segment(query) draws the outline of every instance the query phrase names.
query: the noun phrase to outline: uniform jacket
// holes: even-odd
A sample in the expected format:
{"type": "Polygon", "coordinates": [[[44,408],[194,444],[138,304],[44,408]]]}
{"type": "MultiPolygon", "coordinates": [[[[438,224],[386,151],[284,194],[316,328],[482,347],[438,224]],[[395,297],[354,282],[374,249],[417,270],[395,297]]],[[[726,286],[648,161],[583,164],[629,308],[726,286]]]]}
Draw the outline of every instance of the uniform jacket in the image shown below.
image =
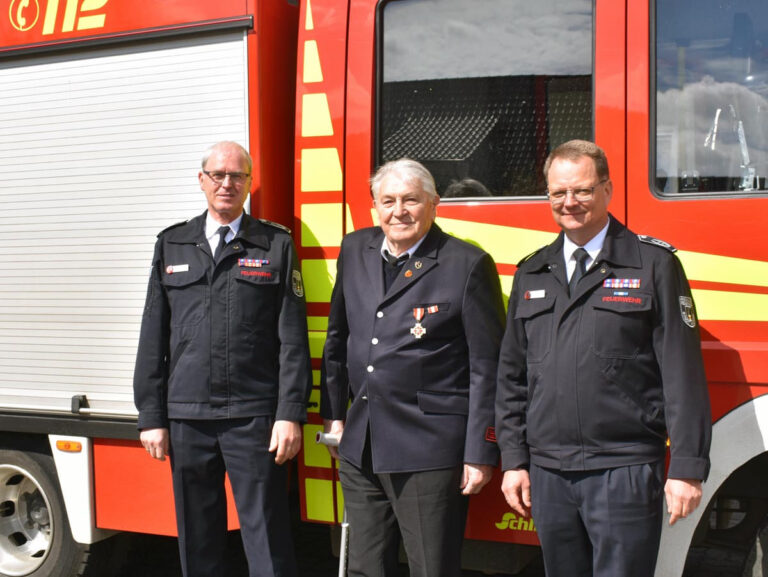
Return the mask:
{"type": "Polygon", "coordinates": [[[708,457],[711,433],[710,410],[697,324],[689,287],[680,263],[666,244],[647,237],[645,243],[612,217],[602,251],[569,299],[563,253],[563,235],[521,264],[515,276],[499,364],[496,428],[504,470],[526,467],[531,461],[540,466],[570,471],[599,469],[650,462],[664,457],[667,434],[671,440],[670,477],[705,479],[709,468],[708,457]]]}
{"type": "Polygon", "coordinates": [[[324,359],[321,413],[325,418],[346,420],[339,453],[352,464],[361,465],[367,431],[370,426],[373,468],[378,473],[422,471],[454,467],[462,463],[495,464],[498,458],[496,445],[487,439],[492,436],[494,390],[499,346],[503,334],[504,312],[498,276],[492,258],[482,250],[448,235],[434,225],[385,295],[381,250],[384,235],[379,227],[360,230],[343,238],[332,300],[324,359]],[[418,339],[411,331],[420,313],[425,334],[418,339]]]}
{"type": "Polygon", "coordinates": [[[215,419],[270,415],[280,420],[305,421],[307,400],[311,387],[311,374],[303,287],[291,238],[284,228],[244,215],[237,235],[224,249],[218,263],[214,263],[205,232],[205,213],[190,221],[171,227],[160,233],[155,248],[142,324],[134,377],[135,402],[139,412],[138,428],[166,427],[168,419],[215,419]]]}

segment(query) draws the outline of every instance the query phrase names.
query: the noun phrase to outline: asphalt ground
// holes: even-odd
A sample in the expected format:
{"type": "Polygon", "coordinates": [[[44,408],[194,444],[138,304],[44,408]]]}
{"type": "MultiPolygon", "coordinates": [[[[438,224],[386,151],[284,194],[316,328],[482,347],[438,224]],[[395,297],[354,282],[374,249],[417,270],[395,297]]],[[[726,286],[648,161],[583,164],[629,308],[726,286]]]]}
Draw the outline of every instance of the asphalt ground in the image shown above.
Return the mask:
{"type": "MultiPolygon", "coordinates": [[[[99,577],[181,577],[176,538],[124,533],[113,537],[110,544],[112,566],[109,571],[99,577]]],[[[331,532],[328,526],[300,522],[294,519],[294,533],[300,577],[336,577],[338,573],[338,560],[332,553],[331,532]]],[[[742,577],[743,552],[728,550],[699,549],[691,551],[683,577],[742,577]]],[[[230,561],[231,565],[226,577],[248,577],[247,566],[243,552],[239,532],[232,532],[229,537],[230,561]]],[[[513,577],[545,577],[541,557],[536,557],[523,571],[513,577]]],[[[483,577],[483,573],[464,570],[463,577],[483,577]]],[[[408,577],[407,566],[401,565],[401,577],[408,577]]],[[[512,573],[496,573],[500,577],[511,577],[512,573]]]]}

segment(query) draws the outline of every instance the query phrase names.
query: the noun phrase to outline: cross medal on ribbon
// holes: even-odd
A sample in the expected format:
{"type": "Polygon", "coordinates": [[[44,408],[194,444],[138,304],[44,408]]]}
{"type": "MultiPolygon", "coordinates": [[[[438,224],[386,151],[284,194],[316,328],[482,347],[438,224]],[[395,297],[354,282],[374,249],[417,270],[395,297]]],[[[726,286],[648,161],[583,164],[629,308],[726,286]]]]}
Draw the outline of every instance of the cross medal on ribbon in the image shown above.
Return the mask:
{"type": "Polygon", "coordinates": [[[410,329],[410,333],[417,339],[419,339],[426,334],[426,329],[422,326],[420,321],[424,318],[425,312],[425,307],[418,307],[413,309],[413,315],[416,320],[415,325],[410,329]]]}

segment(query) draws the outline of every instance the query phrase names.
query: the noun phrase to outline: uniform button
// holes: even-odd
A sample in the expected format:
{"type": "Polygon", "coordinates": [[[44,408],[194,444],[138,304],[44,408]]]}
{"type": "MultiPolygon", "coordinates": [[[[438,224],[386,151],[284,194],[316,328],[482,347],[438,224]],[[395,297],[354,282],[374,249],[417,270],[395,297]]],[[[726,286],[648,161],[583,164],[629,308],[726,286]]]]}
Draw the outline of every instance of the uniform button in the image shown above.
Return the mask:
{"type": "Polygon", "coordinates": [[[379,339],[374,337],[375,338],[372,338],[371,342],[373,345],[377,345],[379,341],[379,339]]]}
{"type": "Polygon", "coordinates": [[[382,311],[378,311],[376,315],[378,319],[379,318],[381,318],[385,315],[384,314],[382,311]]]}
{"type": "Polygon", "coordinates": [[[368,399],[367,395],[362,395],[361,398],[364,401],[368,401],[368,399]]]}
{"type": "Polygon", "coordinates": [[[367,372],[372,373],[374,371],[374,367],[372,365],[368,365],[370,366],[367,366],[367,372]]]}

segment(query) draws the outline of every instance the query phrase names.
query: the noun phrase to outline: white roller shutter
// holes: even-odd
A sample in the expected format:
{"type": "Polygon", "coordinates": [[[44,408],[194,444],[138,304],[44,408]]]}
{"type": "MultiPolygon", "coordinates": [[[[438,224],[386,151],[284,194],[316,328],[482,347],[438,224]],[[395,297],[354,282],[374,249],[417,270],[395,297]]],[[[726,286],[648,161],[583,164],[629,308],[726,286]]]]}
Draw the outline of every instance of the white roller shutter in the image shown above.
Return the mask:
{"type": "Polygon", "coordinates": [[[248,147],[246,53],[244,30],[211,36],[191,37],[0,62],[0,409],[69,412],[72,395],[85,395],[94,414],[133,415],[132,376],[142,311],[154,241],[159,230],[203,212],[206,203],[197,181],[200,158],[206,146],[222,139],[235,140],[248,147]]]}

